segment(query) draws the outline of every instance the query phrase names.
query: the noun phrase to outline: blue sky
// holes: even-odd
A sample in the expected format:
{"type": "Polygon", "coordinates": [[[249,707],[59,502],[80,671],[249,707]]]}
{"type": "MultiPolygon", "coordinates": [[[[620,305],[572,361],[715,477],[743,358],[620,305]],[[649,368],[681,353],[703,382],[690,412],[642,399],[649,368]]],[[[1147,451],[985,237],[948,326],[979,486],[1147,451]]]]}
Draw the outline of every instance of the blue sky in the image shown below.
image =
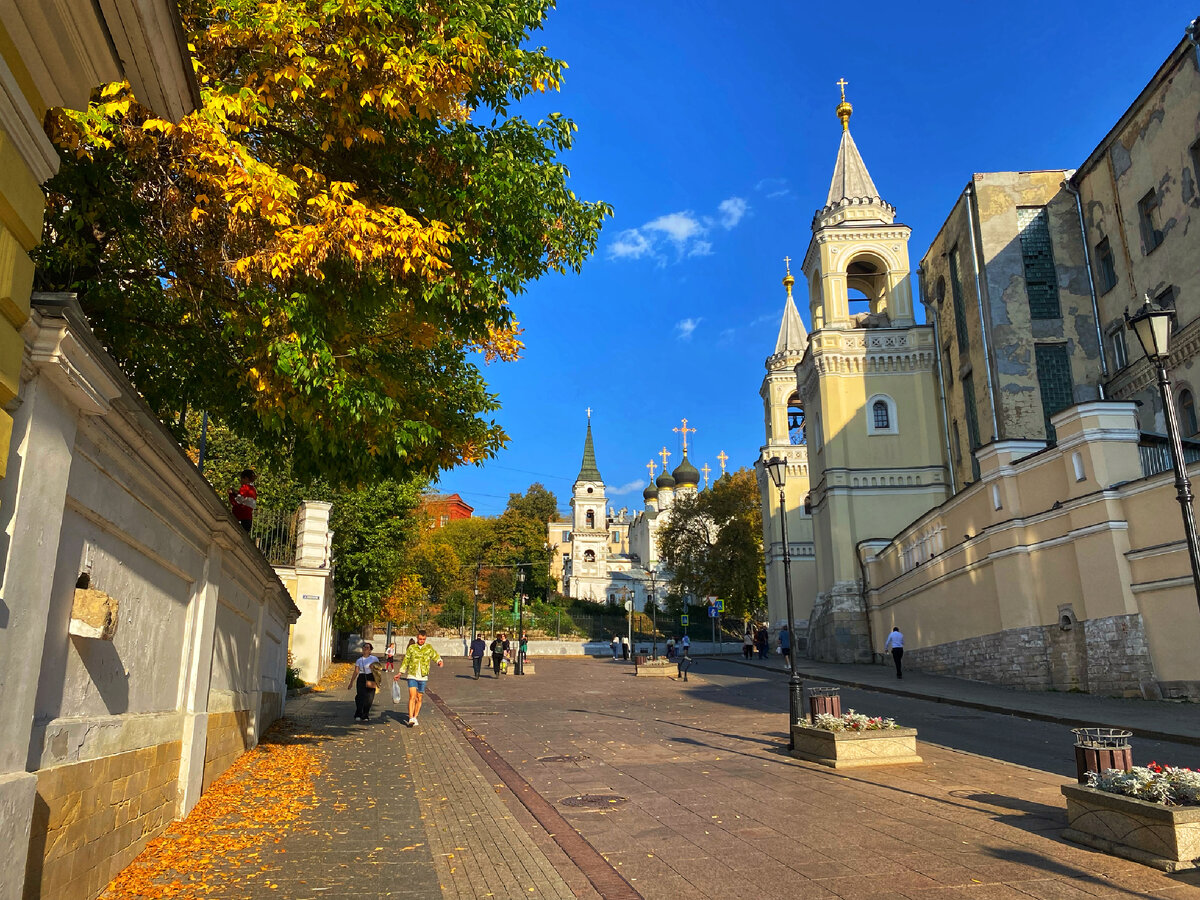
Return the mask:
{"type": "MultiPolygon", "coordinates": [[[[879,190],[913,231],[909,249],[914,269],[973,172],[1077,167],[1155,73],[1199,9],[1156,0],[1137,3],[881,4],[817,4],[786,2],[562,0],[537,40],[570,66],[561,92],[538,98],[521,109],[530,118],[561,111],[579,125],[576,147],[566,158],[577,196],[608,201],[616,209],[582,274],[543,279],[513,303],[528,346],[521,360],[484,369],[503,406],[496,416],[512,440],[494,461],[444,473],[438,489],[460,493],[482,516],[501,512],[509,495],[539,480],[556,493],[564,511],[581,458],[587,407],[591,407],[597,459],[613,508],[641,509],[647,462],[665,445],[677,465],[680,418],[699,430],[689,440],[691,461],[717,469],[717,452],[727,452],[731,468],[752,464],[764,436],[760,384],[783,310],[783,256],[804,257],[813,212],[824,202],[840,136],[837,79],[844,77],[854,110],[850,129],[879,190]]],[[[807,325],[809,320],[802,279],[796,297],[807,325]]]]}

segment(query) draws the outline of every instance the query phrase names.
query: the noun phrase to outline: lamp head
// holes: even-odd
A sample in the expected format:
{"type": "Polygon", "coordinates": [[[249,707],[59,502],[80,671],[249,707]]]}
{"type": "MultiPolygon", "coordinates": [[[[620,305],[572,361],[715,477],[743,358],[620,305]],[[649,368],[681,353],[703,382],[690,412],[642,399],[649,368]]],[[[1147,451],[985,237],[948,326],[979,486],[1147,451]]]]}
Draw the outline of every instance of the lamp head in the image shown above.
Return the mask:
{"type": "Polygon", "coordinates": [[[777,489],[783,489],[786,482],[786,470],[787,464],[786,460],[778,456],[774,456],[763,464],[766,469],[777,489]]]}
{"type": "Polygon", "coordinates": [[[1169,344],[1171,327],[1172,311],[1152,303],[1147,293],[1144,303],[1132,317],[1126,310],[1125,316],[1127,327],[1134,331],[1146,357],[1153,363],[1165,362],[1169,356],[1169,344]]]}

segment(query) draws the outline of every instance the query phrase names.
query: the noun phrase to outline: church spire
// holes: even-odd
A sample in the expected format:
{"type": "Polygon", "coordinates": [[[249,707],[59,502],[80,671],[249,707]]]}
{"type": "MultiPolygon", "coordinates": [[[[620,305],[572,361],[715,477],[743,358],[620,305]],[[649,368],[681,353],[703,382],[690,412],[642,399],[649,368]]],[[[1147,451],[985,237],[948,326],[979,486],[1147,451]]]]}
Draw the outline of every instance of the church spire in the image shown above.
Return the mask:
{"type": "Polygon", "coordinates": [[[784,312],[776,344],[775,354],[791,351],[803,352],[807,348],[808,334],[798,312],[792,294],[792,290],[795,280],[790,271],[790,257],[784,258],[787,273],[783,281],[787,294],[784,312]]]}
{"type": "Polygon", "coordinates": [[[842,134],[825,207],[817,213],[817,219],[827,219],[834,213],[849,208],[855,210],[839,218],[860,221],[876,221],[890,224],[894,221],[895,209],[883,200],[871,177],[849,130],[849,121],[854,108],[845,98],[845,78],[836,83],[841,87],[841,100],[835,111],[842,125],[842,134]]]}
{"type": "Polygon", "coordinates": [[[588,421],[582,462],[580,471],[575,482],[589,481],[598,482],[602,481],[596,462],[590,419],[590,407],[588,413],[588,421]]]}

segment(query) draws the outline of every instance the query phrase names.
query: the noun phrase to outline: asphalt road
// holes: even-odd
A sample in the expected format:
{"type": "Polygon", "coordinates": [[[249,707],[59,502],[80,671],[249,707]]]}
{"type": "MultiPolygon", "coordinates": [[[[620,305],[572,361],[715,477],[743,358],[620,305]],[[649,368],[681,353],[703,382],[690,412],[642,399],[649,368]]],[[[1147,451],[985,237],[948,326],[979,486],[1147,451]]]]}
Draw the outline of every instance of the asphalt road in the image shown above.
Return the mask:
{"type": "MultiPolygon", "coordinates": [[[[957,706],[943,702],[915,699],[881,692],[841,688],[842,710],[854,709],[865,714],[890,716],[902,725],[918,728],[920,741],[1074,778],[1074,739],[1069,726],[957,706]]],[[[731,662],[705,658],[693,671],[715,689],[730,692],[729,702],[736,704],[752,697],[764,706],[785,711],[788,703],[786,673],[763,671],[731,662]]],[[[1200,747],[1188,744],[1134,738],[1132,742],[1135,765],[1153,761],[1200,769],[1200,747]]]]}

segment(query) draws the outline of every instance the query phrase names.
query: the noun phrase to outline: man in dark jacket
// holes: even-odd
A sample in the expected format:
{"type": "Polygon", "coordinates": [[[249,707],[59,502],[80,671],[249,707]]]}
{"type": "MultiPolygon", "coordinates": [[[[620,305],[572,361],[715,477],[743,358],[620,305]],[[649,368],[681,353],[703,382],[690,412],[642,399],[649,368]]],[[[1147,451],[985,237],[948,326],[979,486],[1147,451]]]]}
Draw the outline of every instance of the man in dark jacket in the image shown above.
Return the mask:
{"type": "Polygon", "coordinates": [[[480,675],[483,658],[487,650],[487,645],[481,636],[477,634],[470,644],[470,655],[475,679],[479,679],[480,675]]]}

